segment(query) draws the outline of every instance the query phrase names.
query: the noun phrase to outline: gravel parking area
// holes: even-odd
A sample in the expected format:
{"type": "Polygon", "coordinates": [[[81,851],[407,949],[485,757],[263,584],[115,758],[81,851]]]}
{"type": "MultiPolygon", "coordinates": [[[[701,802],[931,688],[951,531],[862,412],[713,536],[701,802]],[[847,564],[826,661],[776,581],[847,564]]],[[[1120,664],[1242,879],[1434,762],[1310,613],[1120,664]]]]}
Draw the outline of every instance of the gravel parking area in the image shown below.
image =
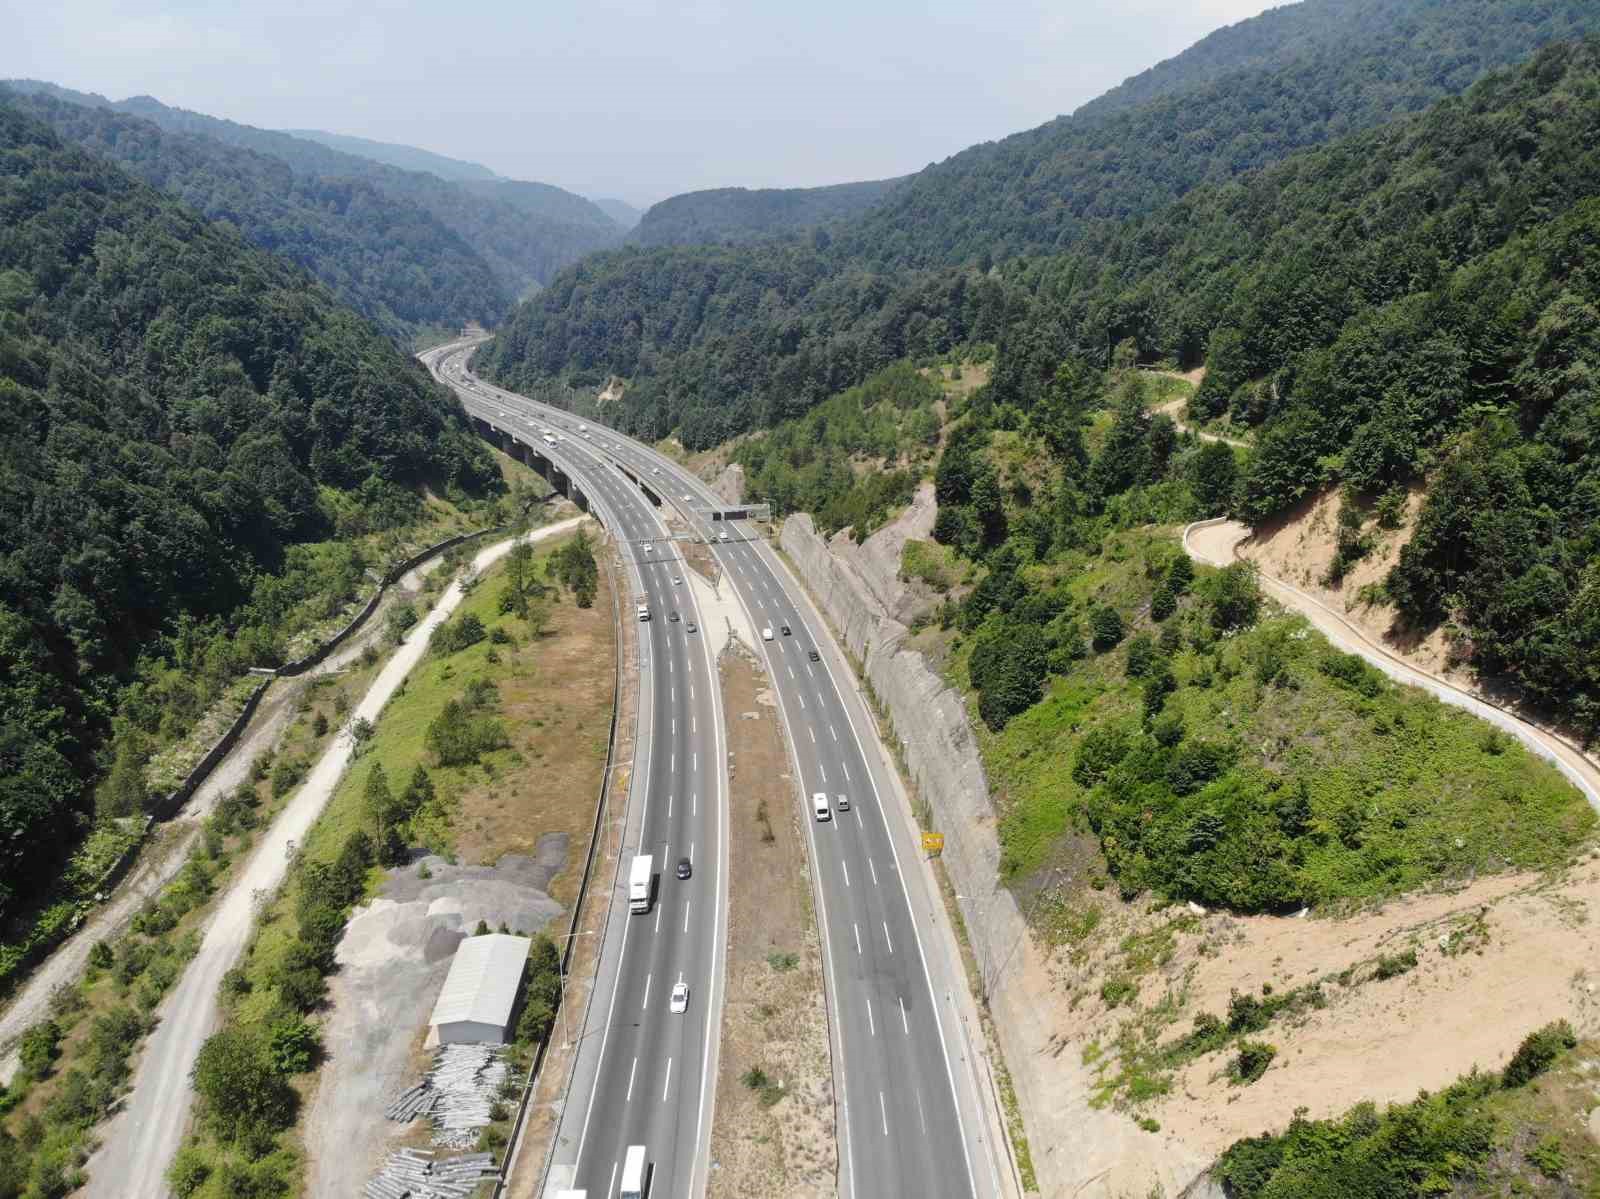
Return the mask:
{"type": "Polygon", "coordinates": [[[408,1128],[384,1119],[385,1105],[420,1077],[426,1024],[458,943],[483,921],[496,931],[502,923],[513,932],[529,933],[545,927],[562,909],[546,894],[551,880],[565,863],[569,846],[564,833],[541,837],[534,856],[507,855],[495,866],[452,865],[433,855],[389,874],[378,898],[354,913],[337,950],[339,969],[330,981],[330,1017],[323,1033],[328,1060],[307,1116],[308,1195],[357,1196],[384,1158],[406,1138],[408,1128]]]}

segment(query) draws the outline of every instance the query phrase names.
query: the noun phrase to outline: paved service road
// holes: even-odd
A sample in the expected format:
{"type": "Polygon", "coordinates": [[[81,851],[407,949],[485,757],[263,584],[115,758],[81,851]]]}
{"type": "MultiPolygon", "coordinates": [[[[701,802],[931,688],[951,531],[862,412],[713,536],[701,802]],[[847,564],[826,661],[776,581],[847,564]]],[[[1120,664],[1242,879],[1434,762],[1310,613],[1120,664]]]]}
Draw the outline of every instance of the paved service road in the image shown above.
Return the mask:
{"type": "Polygon", "coordinates": [[[699,1195],[705,1191],[726,930],[726,763],[718,678],[699,628],[699,617],[681,554],[645,494],[570,440],[547,447],[526,413],[483,402],[443,371],[434,352],[422,358],[445,382],[456,386],[470,414],[532,446],[575,481],[585,500],[619,540],[632,575],[634,594],[624,599],[623,615],[631,619],[640,596],[649,604],[650,620],[640,623],[640,730],[618,874],[602,881],[615,889],[572,1088],[562,1114],[551,1172],[552,1185],[586,1190],[590,1196],[613,1196],[627,1146],[646,1145],[651,1163],[653,1196],[699,1195]],[[635,852],[652,853],[657,878],[654,904],[645,915],[628,912],[628,867],[635,852]],[[671,991],[681,981],[689,986],[689,1005],[682,1015],[669,1012],[671,991]],[[677,879],[676,864],[687,857],[692,877],[677,879]]]}
{"type": "Polygon", "coordinates": [[[473,343],[462,342],[429,353],[430,365],[460,394],[470,413],[502,428],[527,430],[540,453],[543,428],[558,436],[557,457],[570,457],[583,476],[675,506],[707,538],[755,629],[772,628],[774,640],[761,642],[799,773],[817,875],[840,1108],[840,1193],[850,1199],[875,1199],[879,1196],[986,1197],[1004,1193],[970,1060],[949,991],[966,983],[943,958],[931,964],[924,952],[922,927],[914,915],[937,903],[917,873],[906,820],[880,800],[880,780],[864,749],[866,712],[827,631],[758,530],[743,522],[712,522],[707,514],[722,504],[702,482],[652,450],[619,434],[484,383],[466,370],[473,343]],[[824,823],[809,818],[809,796],[824,792],[832,809],[844,795],[851,806],[824,823]]]}

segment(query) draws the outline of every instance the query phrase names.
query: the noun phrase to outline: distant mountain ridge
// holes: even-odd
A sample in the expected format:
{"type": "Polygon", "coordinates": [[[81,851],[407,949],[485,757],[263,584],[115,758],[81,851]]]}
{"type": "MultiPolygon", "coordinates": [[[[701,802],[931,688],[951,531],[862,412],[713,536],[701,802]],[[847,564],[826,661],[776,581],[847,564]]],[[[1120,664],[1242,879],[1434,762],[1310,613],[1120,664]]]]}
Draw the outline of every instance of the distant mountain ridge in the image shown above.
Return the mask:
{"type": "Polygon", "coordinates": [[[396,167],[404,170],[425,171],[451,181],[492,180],[497,178],[496,173],[483,165],[450,157],[409,145],[379,141],[356,136],[309,129],[288,129],[281,131],[301,139],[313,141],[336,150],[396,167]]]}
{"type": "Polygon", "coordinates": [[[282,159],[201,136],[168,132],[153,122],[103,106],[69,102],[46,90],[21,95],[0,85],[0,100],[46,124],[63,138],[112,161],[149,184],[186,203],[207,218],[232,223],[252,244],[295,262],[396,341],[406,344],[417,329],[453,326],[468,320],[492,322],[505,312],[513,297],[482,258],[462,237],[418,205],[367,180],[296,174],[282,159]]]}
{"type": "Polygon", "coordinates": [[[627,240],[645,247],[702,244],[730,244],[786,234],[859,215],[875,206],[905,181],[905,177],[807,188],[775,189],[717,188],[675,195],[649,208],[627,240]]]}
{"type": "Polygon", "coordinates": [[[83,106],[104,108],[148,119],[169,132],[196,136],[277,158],[300,176],[368,180],[388,196],[417,206],[460,236],[487,264],[504,290],[514,298],[537,290],[561,269],[592,251],[617,244],[623,232],[599,209],[582,198],[557,189],[543,212],[528,197],[549,185],[517,184],[505,194],[475,190],[475,185],[453,182],[426,171],[405,170],[286,133],[251,126],[167,105],[147,95],[112,103],[102,96],[29,80],[6,81],[13,90],[45,93],[83,106]]]}
{"type": "Polygon", "coordinates": [[[589,197],[593,203],[603,211],[625,230],[630,230],[638,224],[643,214],[639,209],[619,199],[608,197],[589,197]]]}

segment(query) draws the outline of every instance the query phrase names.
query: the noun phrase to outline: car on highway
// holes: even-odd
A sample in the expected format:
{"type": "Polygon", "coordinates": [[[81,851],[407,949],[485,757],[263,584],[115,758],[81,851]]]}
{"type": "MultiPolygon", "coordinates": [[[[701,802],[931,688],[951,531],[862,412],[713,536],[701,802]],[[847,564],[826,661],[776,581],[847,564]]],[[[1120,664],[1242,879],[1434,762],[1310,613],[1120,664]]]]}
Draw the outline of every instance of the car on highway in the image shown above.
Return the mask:
{"type": "Polygon", "coordinates": [[[654,475],[659,475],[659,468],[654,468],[653,466],[651,473],[654,475]]]}
{"type": "Polygon", "coordinates": [[[726,531],[720,532],[720,540],[723,542],[728,542],[730,539],[729,535],[726,531]]]}
{"type": "Polygon", "coordinates": [[[673,577],[673,581],[674,585],[682,585],[682,579],[680,575],[675,574],[673,577]]]}
{"type": "Polygon", "coordinates": [[[808,657],[810,661],[815,662],[820,661],[820,654],[815,648],[808,650],[808,657]]]}
{"type": "Polygon", "coordinates": [[[673,986],[669,1000],[669,1011],[673,1014],[683,1014],[686,1010],[689,998],[689,986],[684,982],[680,981],[673,986]]]}
{"type": "Polygon", "coordinates": [[[819,822],[825,822],[831,820],[831,812],[826,794],[822,792],[817,792],[812,794],[812,803],[815,819],[819,822]]]}
{"type": "Polygon", "coordinates": [[[686,624],[686,631],[691,634],[698,632],[698,625],[692,620],[686,624]]]}
{"type": "Polygon", "coordinates": [[[838,811],[844,812],[850,810],[850,802],[848,796],[844,794],[836,794],[835,801],[835,806],[838,811]]]}
{"type": "Polygon", "coordinates": [[[762,629],[762,634],[763,640],[769,642],[775,638],[772,630],[769,626],[762,629]]]}
{"type": "Polygon", "coordinates": [[[784,624],[780,626],[780,631],[783,636],[792,636],[790,625],[784,624]]]}
{"type": "Polygon", "coordinates": [[[686,880],[690,878],[692,874],[692,867],[691,860],[687,857],[681,857],[678,862],[676,868],[676,875],[679,880],[686,880]]]}
{"type": "Polygon", "coordinates": [[[669,622],[676,623],[680,623],[680,616],[678,610],[672,610],[669,614],[669,622]]]}
{"type": "Polygon", "coordinates": [[[648,542],[643,544],[643,552],[646,554],[653,554],[653,544],[648,542]]]}

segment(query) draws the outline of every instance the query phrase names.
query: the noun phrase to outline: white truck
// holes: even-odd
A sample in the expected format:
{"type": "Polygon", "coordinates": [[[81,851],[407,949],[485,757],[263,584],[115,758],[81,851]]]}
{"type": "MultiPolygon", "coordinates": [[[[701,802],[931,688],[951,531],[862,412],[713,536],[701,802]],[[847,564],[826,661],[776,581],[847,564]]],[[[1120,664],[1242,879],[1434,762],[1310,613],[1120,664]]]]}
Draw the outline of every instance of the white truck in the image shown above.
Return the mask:
{"type": "Polygon", "coordinates": [[[637,600],[636,605],[637,617],[640,622],[645,622],[650,620],[650,611],[648,603],[645,598],[641,596],[637,600]]]}
{"type": "Polygon", "coordinates": [[[619,1199],[643,1199],[646,1167],[646,1148],[641,1145],[634,1145],[627,1149],[623,1164],[619,1194],[619,1199]]]}
{"type": "Polygon", "coordinates": [[[630,911],[635,914],[646,913],[650,909],[653,878],[653,856],[649,854],[638,854],[633,859],[630,872],[629,889],[630,911]]]}

